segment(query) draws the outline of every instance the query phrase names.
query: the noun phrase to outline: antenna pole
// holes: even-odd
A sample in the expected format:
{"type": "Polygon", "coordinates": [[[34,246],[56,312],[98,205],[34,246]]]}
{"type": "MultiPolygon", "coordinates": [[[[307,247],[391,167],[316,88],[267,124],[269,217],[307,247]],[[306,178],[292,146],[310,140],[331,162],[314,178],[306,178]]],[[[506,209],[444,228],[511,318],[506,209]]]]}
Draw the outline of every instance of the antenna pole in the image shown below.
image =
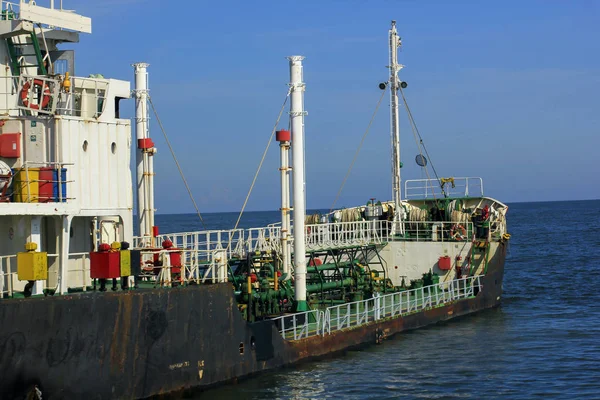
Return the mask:
{"type": "Polygon", "coordinates": [[[402,220],[401,203],[402,199],[401,186],[401,173],[399,128],[398,91],[400,87],[400,82],[398,78],[398,72],[404,67],[397,62],[397,51],[401,44],[401,40],[398,35],[396,29],[396,21],[392,21],[389,33],[390,61],[389,67],[390,72],[389,83],[391,99],[390,105],[391,117],[392,164],[392,180],[394,211],[394,222],[392,228],[392,234],[398,234],[402,235],[404,231],[402,220]]]}
{"type": "Polygon", "coordinates": [[[296,311],[308,311],[308,306],[306,300],[306,260],[305,237],[305,187],[304,164],[304,117],[307,113],[303,110],[305,85],[303,81],[303,69],[302,64],[303,56],[288,56],[290,67],[291,104],[290,106],[292,161],[293,187],[293,219],[294,253],[295,293],[296,311]]]}

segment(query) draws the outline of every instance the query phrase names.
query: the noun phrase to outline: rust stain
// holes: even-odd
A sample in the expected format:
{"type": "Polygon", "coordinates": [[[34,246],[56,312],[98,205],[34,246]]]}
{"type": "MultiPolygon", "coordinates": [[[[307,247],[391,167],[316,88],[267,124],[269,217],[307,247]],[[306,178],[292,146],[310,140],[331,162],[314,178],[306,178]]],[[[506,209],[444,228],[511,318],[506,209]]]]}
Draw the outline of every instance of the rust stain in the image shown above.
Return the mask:
{"type": "Polygon", "coordinates": [[[132,301],[133,296],[127,295],[119,296],[118,301],[119,302],[118,309],[116,316],[115,324],[110,347],[111,365],[111,369],[113,373],[125,371],[125,362],[127,358],[127,352],[131,328],[132,314],[132,310],[133,306],[132,301]]]}
{"type": "MultiPolygon", "coordinates": [[[[137,320],[136,332],[141,332],[141,325],[143,318],[140,317],[143,315],[143,306],[144,304],[143,299],[144,297],[140,295],[135,295],[135,297],[133,296],[137,301],[137,315],[140,316],[137,320]]],[[[136,367],[140,359],[140,351],[139,340],[134,340],[134,355],[133,368],[132,366],[133,372],[133,376],[137,377],[136,372],[136,367]]],[[[145,359],[140,361],[145,362],[145,359]]]]}
{"type": "Polygon", "coordinates": [[[114,314],[115,319],[112,337],[109,346],[111,364],[111,368],[112,372],[116,372],[114,368],[118,361],[117,359],[118,351],[117,344],[119,339],[118,335],[120,324],[120,320],[121,310],[122,306],[121,301],[119,301],[117,313],[114,314]]]}

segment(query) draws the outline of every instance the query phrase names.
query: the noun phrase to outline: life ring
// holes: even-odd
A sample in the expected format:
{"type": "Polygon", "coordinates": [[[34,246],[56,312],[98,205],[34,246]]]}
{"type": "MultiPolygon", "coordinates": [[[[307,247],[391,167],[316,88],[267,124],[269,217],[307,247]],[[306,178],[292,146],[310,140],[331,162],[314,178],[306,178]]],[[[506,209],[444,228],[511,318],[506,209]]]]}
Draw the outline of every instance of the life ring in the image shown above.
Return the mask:
{"type": "Polygon", "coordinates": [[[51,92],[49,86],[43,80],[39,79],[33,79],[33,86],[38,86],[42,91],[42,97],[41,104],[30,104],[29,99],[29,93],[31,86],[30,80],[24,84],[20,94],[21,99],[24,107],[32,109],[36,109],[45,108],[49,104],[51,97],[51,92]]]}
{"type": "Polygon", "coordinates": [[[467,236],[467,232],[465,228],[461,225],[460,224],[456,224],[454,225],[453,225],[450,231],[450,236],[454,239],[458,241],[460,241],[465,240],[467,236]]]}

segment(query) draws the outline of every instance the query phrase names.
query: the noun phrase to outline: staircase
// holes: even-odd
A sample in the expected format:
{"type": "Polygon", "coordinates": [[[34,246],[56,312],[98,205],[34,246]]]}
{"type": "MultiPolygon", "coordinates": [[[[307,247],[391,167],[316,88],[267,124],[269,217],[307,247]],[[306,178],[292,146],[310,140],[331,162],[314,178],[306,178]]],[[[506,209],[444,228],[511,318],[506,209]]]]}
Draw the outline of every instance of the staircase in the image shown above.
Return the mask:
{"type": "Polygon", "coordinates": [[[29,33],[29,38],[31,43],[26,42],[21,42],[22,35],[18,32],[11,36],[5,38],[10,58],[10,63],[13,76],[20,76],[22,69],[33,67],[38,67],[37,75],[47,75],[48,71],[46,67],[46,63],[51,66],[51,62],[45,40],[44,43],[45,54],[42,53],[39,40],[34,29],[34,31],[29,33]],[[28,65],[24,63],[24,58],[30,56],[35,56],[37,64],[28,65]],[[30,46],[33,47],[33,53],[25,53],[30,46]]]}

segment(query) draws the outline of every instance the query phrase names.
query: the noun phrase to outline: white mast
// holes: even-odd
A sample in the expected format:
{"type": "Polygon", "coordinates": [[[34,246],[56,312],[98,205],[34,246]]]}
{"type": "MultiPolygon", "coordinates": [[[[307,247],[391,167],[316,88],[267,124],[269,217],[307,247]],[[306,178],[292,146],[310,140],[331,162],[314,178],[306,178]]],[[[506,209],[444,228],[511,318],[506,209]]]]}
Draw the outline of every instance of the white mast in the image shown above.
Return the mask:
{"type": "Polygon", "coordinates": [[[289,166],[289,153],[291,137],[290,132],[286,130],[281,130],[276,132],[276,139],[280,144],[280,160],[281,188],[281,242],[282,268],[285,279],[290,279],[291,254],[288,236],[290,236],[290,198],[289,173],[291,169],[289,166]]]}
{"type": "Polygon", "coordinates": [[[152,245],[153,229],[154,223],[153,162],[152,157],[155,151],[154,146],[149,137],[148,126],[148,75],[146,70],[149,64],[145,63],[137,63],[133,65],[135,72],[135,90],[136,128],[137,148],[136,152],[138,201],[138,212],[140,232],[140,236],[145,238],[144,245],[152,245]]]}
{"type": "Polygon", "coordinates": [[[307,113],[303,110],[305,85],[303,81],[303,71],[302,64],[303,56],[288,56],[290,67],[290,76],[291,98],[290,112],[292,145],[293,201],[293,218],[295,285],[296,312],[309,310],[306,301],[306,262],[305,239],[305,188],[304,165],[304,117],[307,113]]]}
{"type": "Polygon", "coordinates": [[[401,173],[399,127],[398,96],[398,91],[401,84],[406,85],[398,79],[398,73],[404,66],[397,63],[397,51],[401,44],[401,40],[398,35],[396,29],[396,21],[392,21],[389,33],[390,61],[389,67],[390,72],[389,83],[391,99],[390,105],[391,113],[391,130],[392,152],[392,175],[393,191],[394,213],[394,223],[392,229],[392,234],[403,234],[404,230],[402,222],[401,201],[402,201],[401,186],[401,173]]]}

